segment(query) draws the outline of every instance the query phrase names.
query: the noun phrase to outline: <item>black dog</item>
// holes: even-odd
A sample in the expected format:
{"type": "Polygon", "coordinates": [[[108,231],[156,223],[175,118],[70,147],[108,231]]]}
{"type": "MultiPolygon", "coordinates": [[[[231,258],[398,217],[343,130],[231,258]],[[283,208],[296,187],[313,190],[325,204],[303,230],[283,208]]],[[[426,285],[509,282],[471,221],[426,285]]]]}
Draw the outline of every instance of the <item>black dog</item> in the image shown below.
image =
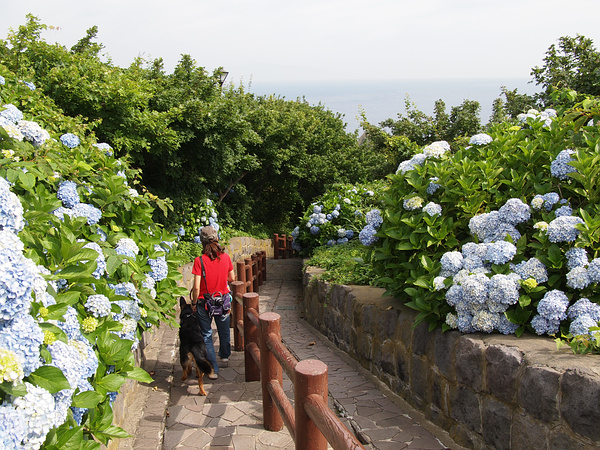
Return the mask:
{"type": "Polygon", "coordinates": [[[195,316],[194,311],[192,306],[186,302],[184,297],[180,297],[180,328],[179,332],[180,348],[180,360],[183,370],[182,382],[186,380],[192,371],[192,360],[195,363],[197,372],[199,388],[199,395],[207,395],[203,385],[203,374],[214,375],[214,370],[212,364],[208,361],[206,348],[201,333],[200,327],[195,316]]]}

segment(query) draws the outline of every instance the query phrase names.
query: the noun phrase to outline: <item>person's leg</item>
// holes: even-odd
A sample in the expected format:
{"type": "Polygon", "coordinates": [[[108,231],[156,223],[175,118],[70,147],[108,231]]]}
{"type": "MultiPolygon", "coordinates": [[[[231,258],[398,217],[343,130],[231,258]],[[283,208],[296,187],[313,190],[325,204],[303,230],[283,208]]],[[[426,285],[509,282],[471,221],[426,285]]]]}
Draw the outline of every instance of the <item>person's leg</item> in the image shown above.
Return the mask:
{"type": "Polygon", "coordinates": [[[207,351],[207,358],[213,366],[214,371],[215,375],[219,370],[213,341],[212,324],[212,320],[207,311],[203,308],[199,306],[197,310],[197,317],[200,327],[202,335],[207,351]]]}
{"type": "Polygon", "coordinates": [[[229,358],[231,354],[230,333],[230,313],[222,316],[214,317],[217,328],[217,330],[219,337],[219,358],[229,358]]]}

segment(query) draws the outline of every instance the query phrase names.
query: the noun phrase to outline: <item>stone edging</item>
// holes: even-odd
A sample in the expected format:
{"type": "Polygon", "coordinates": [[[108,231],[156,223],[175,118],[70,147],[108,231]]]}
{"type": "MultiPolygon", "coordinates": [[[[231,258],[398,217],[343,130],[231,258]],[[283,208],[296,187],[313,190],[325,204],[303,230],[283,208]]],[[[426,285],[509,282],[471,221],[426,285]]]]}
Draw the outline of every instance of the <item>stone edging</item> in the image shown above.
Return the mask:
{"type": "Polygon", "coordinates": [[[551,339],[533,336],[520,337],[476,333],[464,335],[455,331],[443,333],[439,330],[429,332],[426,323],[413,328],[416,312],[404,306],[400,300],[382,296],[383,289],[363,286],[338,286],[319,281],[316,276],[322,270],[308,267],[304,273],[303,291],[306,320],[339,348],[347,353],[409,403],[424,413],[427,419],[448,431],[457,444],[476,449],[515,449],[519,448],[576,449],[598,448],[600,443],[600,358],[596,355],[573,355],[569,347],[558,350],[551,339]]]}

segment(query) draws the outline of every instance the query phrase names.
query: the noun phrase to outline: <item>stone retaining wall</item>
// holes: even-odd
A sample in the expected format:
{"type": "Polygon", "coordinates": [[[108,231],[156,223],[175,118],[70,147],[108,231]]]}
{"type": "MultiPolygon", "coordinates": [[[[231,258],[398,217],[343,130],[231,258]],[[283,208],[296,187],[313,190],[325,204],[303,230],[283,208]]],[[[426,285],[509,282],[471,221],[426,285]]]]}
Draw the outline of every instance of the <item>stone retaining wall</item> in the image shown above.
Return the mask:
{"type": "Polygon", "coordinates": [[[429,332],[425,323],[413,328],[416,312],[402,305],[400,300],[382,296],[383,289],[359,286],[335,286],[316,280],[321,269],[307,268],[304,277],[304,306],[307,321],[325,335],[331,342],[354,358],[364,367],[412,405],[424,413],[430,421],[445,429],[458,444],[475,449],[583,449],[600,448],[600,356],[574,355],[568,347],[558,350],[552,339],[533,336],[522,337],[435,331],[429,332]]]}
{"type": "MultiPolygon", "coordinates": [[[[224,246],[226,251],[230,256],[235,268],[235,262],[249,257],[253,254],[259,251],[266,251],[267,257],[273,257],[273,242],[270,238],[262,240],[249,237],[234,237],[224,246]]],[[[128,411],[136,396],[141,394],[140,385],[136,382],[132,380],[128,380],[121,388],[119,393],[113,405],[113,424],[122,427],[131,411],[128,411]]],[[[136,365],[145,368],[147,367],[146,361],[148,352],[154,340],[155,331],[144,332],[135,352],[136,365]]],[[[190,290],[192,286],[193,276],[191,272],[193,264],[191,261],[178,269],[182,274],[182,278],[178,284],[190,290]]],[[[107,448],[111,450],[118,448],[118,439],[110,443],[107,448]]]]}

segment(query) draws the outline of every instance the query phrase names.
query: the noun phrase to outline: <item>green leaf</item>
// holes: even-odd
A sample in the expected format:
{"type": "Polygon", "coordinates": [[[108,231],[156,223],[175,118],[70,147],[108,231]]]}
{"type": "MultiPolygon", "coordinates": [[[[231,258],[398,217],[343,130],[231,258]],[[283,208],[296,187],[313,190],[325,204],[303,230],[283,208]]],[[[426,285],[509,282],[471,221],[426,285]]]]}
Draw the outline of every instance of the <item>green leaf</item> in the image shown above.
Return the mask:
{"type": "Polygon", "coordinates": [[[30,382],[35,385],[43,388],[53,394],[64,389],[70,389],[71,387],[61,370],[53,366],[41,366],[28,377],[30,382]]]}
{"type": "Polygon", "coordinates": [[[24,396],[27,392],[25,385],[22,383],[14,385],[10,382],[5,381],[5,382],[0,383],[0,391],[4,392],[9,395],[15,396],[24,396]]]}
{"type": "Polygon", "coordinates": [[[141,382],[147,383],[151,383],[155,380],[143,369],[139,367],[135,367],[130,371],[124,372],[123,375],[128,378],[141,382]]]}
{"type": "Polygon", "coordinates": [[[109,391],[114,391],[112,392],[118,391],[123,384],[126,380],[126,378],[120,374],[112,373],[114,374],[109,374],[97,381],[97,384],[109,391]]]}
{"type": "Polygon", "coordinates": [[[105,397],[99,393],[95,391],[84,391],[86,392],[81,392],[74,396],[72,402],[72,406],[82,408],[89,408],[87,409],[95,408],[105,397]]]}

